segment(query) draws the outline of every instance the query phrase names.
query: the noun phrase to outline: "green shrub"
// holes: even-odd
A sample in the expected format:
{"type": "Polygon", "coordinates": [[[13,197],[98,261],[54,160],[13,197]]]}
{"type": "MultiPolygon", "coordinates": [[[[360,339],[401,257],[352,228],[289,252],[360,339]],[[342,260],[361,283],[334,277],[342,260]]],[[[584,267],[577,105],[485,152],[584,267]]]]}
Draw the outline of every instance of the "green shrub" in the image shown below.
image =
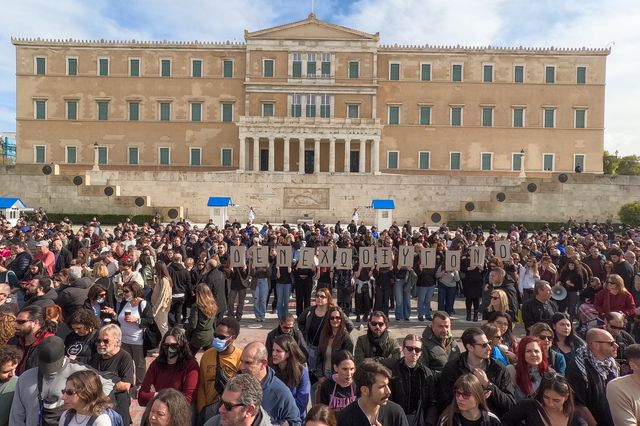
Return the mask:
{"type": "MultiPolygon", "coordinates": [[[[133,216],[127,215],[103,214],[77,214],[55,213],[47,213],[47,215],[49,222],[58,223],[64,218],[67,217],[71,220],[74,225],[83,225],[92,221],[94,217],[98,219],[97,220],[102,225],[115,225],[119,223],[125,222],[128,217],[134,224],[142,225],[146,222],[151,222],[154,216],[150,215],[137,215],[133,216]]],[[[28,219],[32,220],[35,219],[35,213],[30,213],[25,215],[28,219]]]]}
{"type": "Polygon", "coordinates": [[[627,225],[636,226],[640,225],[640,201],[636,201],[625,204],[621,207],[618,214],[622,222],[627,225]]]}

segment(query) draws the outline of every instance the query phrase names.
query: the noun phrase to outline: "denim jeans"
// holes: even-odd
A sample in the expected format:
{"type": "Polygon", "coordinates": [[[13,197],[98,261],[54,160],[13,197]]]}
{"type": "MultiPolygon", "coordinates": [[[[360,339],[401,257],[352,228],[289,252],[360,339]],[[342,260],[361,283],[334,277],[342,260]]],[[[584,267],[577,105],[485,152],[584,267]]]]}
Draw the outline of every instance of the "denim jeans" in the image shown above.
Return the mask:
{"type": "Polygon", "coordinates": [[[282,284],[277,282],[276,286],[277,302],[277,311],[278,319],[289,312],[288,304],[291,293],[292,284],[290,283],[282,284]]]}
{"type": "Polygon", "coordinates": [[[258,278],[256,281],[256,286],[253,291],[254,305],[254,311],[255,317],[259,319],[264,319],[266,312],[266,300],[269,289],[269,282],[268,278],[258,278]]]}
{"type": "Polygon", "coordinates": [[[395,308],[395,320],[407,320],[410,318],[411,308],[411,293],[404,290],[405,281],[402,279],[400,280],[396,280],[394,286],[395,308]]]}
{"type": "Polygon", "coordinates": [[[418,297],[417,306],[417,312],[419,318],[431,316],[431,308],[430,304],[435,290],[435,286],[428,287],[417,287],[417,299],[418,297]]]}
{"type": "Polygon", "coordinates": [[[438,310],[447,312],[450,316],[452,314],[453,310],[454,303],[457,291],[457,287],[448,287],[442,284],[438,284],[438,310]]]}

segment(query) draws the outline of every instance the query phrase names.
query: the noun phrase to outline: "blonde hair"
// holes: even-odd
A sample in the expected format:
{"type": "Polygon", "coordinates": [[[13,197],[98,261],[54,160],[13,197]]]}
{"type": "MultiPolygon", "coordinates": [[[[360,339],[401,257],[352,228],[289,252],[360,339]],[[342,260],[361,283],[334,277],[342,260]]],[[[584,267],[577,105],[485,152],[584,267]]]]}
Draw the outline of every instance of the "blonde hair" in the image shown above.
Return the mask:
{"type": "Polygon", "coordinates": [[[109,273],[108,269],[104,263],[100,261],[95,263],[93,269],[93,277],[95,278],[99,278],[108,277],[109,273]]]}
{"type": "MultiPolygon", "coordinates": [[[[501,312],[505,312],[508,310],[509,306],[508,296],[504,290],[497,289],[493,289],[491,293],[492,298],[494,293],[498,295],[500,301],[501,307],[500,313],[501,312]]],[[[489,304],[489,305],[487,309],[490,312],[496,311],[495,310],[492,304],[489,304]]]]}
{"type": "Polygon", "coordinates": [[[626,287],[625,287],[623,278],[620,275],[616,274],[610,274],[607,278],[607,283],[611,283],[615,285],[620,293],[626,293],[627,291],[626,287]]]}
{"type": "Polygon", "coordinates": [[[206,284],[202,283],[197,286],[195,290],[196,304],[208,318],[214,318],[217,312],[217,305],[214,297],[210,288],[206,284]]]}

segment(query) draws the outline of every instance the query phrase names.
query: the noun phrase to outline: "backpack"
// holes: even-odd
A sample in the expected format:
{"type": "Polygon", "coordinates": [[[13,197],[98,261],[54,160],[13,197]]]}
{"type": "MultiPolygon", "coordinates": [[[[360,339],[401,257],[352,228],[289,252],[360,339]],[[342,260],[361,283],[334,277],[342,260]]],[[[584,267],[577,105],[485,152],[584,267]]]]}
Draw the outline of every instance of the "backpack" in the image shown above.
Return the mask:
{"type": "MultiPolygon", "coordinates": [[[[103,413],[108,415],[112,426],[125,426],[121,415],[111,408],[106,408],[103,413]]],[[[75,414],[75,411],[69,410],[66,413],[64,421],[64,426],[68,426],[72,419],[75,414]]],[[[86,426],[92,426],[97,418],[98,416],[92,415],[86,424],[86,426]]]]}

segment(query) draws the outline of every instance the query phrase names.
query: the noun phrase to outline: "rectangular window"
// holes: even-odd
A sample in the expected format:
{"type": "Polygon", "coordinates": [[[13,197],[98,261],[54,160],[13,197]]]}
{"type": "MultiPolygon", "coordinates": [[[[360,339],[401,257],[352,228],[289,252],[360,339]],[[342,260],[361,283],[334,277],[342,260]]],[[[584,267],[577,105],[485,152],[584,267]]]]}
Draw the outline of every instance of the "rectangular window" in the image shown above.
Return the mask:
{"type": "Polygon", "coordinates": [[[422,63],[424,64],[421,64],[421,81],[431,81],[431,64],[426,63],[422,63]]]}
{"type": "Polygon", "coordinates": [[[140,103],[137,101],[132,101],[128,103],[129,109],[129,120],[132,121],[138,121],[140,116],[140,103]]]}
{"type": "Polygon", "coordinates": [[[35,73],[38,75],[45,75],[46,73],[46,58],[44,57],[36,57],[35,60],[35,73]]]}
{"type": "Polygon", "coordinates": [[[108,148],[106,147],[98,147],[98,164],[108,164],[108,148]]]}
{"type": "Polygon", "coordinates": [[[453,170],[460,170],[461,168],[461,153],[459,152],[451,152],[450,155],[450,169],[453,170]]]}
{"type": "Polygon", "coordinates": [[[451,125],[454,126],[462,126],[462,107],[451,107],[451,125]]]}
{"type": "Polygon", "coordinates": [[[400,80],[400,64],[398,63],[390,63],[389,66],[389,80],[397,81],[400,80]]]}
{"type": "Polygon", "coordinates": [[[493,82],[493,65],[488,64],[484,64],[486,65],[483,65],[483,82],[493,82]]]}
{"type": "Polygon", "coordinates": [[[161,59],[160,62],[160,76],[165,77],[170,77],[171,75],[171,60],[169,59],[161,59]]]}
{"type": "Polygon", "coordinates": [[[357,61],[351,61],[349,62],[349,66],[348,77],[351,79],[358,79],[359,77],[359,62],[357,61]]]}
{"type": "Polygon", "coordinates": [[[98,101],[97,103],[98,115],[98,120],[108,120],[109,118],[109,102],[105,101],[98,101]]]}
{"type": "Polygon", "coordinates": [[[550,84],[551,84],[555,83],[555,66],[545,66],[545,83],[550,84]]]}
{"type": "Polygon", "coordinates": [[[512,126],[515,128],[520,128],[524,127],[524,108],[513,108],[513,122],[512,126]]]}
{"type": "Polygon", "coordinates": [[[399,152],[397,151],[388,151],[387,160],[387,168],[390,169],[397,169],[399,166],[399,152]]]}
{"type": "Polygon", "coordinates": [[[314,53],[308,53],[307,56],[307,66],[306,71],[307,77],[314,78],[316,75],[316,54],[314,53]]]}
{"type": "Polygon", "coordinates": [[[522,164],[524,154],[522,153],[513,153],[512,156],[512,171],[521,171],[523,163],[522,164]]]}
{"type": "Polygon", "coordinates": [[[553,171],[554,169],[554,154],[543,154],[543,170],[546,171],[553,171]]]}
{"type": "Polygon", "coordinates": [[[137,77],[140,76],[140,59],[136,58],[130,58],[129,61],[129,75],[133,77],[137,77]]]}
{"type": "Polygon", "coordinates": [[[554,128],[555,126],[555,111],[557,111],[553,108],[545,108],[544,111],[544,128],[554,128]]]}
{"type": "Polygon", "coordinates": [[[267,103],[262,103],[262,116],[265,117],[273,117],[274,115],[274,104],[269,102],[267,103]]]}
{"type": "Polygon", "coordinates": [[[194,122],[201,122],[202,120],[202,103],[198,102],[195,102],[191,103],[191,121],[194,122]]]}
{"type": "Polygon", "coordinates": [[[359,105],[355,104],[350,104],[348,105],[347,106],[347,117],[350,118],[359,118],[359,105]]]}
{"type": "Polygon", "coordinates": [[[492,162],[493,154],[491,153],[481,153],[481,170],[484,171],[488,171],[492,170],[492,162]]]}
{"type": "Polygon", "coordinates": [[[190,148],[190,165],[193,166],[200,166],[201,164],[201,148],[190,148]]]}
{"type": "Polygon", "coordinates": [[[65,159],[67,164],[76,164],[77,162],[77,147],[73,146],[67,146],[66,149],[65,155],[65,159]]]}
{"type": "Polygon", "coordinates": [[[461,64],[454,64],[452,65],[452,69],[451,80],[454,82],[462,82],[463,78],[463,65],[461,64]]]}
{"type": "Polygon", "coordinates": [[[321,95],[320,116],[322,118],[330,118],[331,114],[331,96],[329,95],[321,95]]]}
{"type": "Polygon", "coordinates": [[[388,124],[391,125],[399,125],[400,121],[400,106],[389,106],[388,109],[388,124]]]}
{"type": "Polygon", "coordinates": [[[523,83],[524,81],[524,65],[515,65],[514,68],[514,82],[517,83],[523,83]]]}
{"type": "Polygon", "coordinates": [[[133,165],[138,165],[139,163],[139,151],[138,147],[129,147],[128,150],[128,164],[133,165]]]}
{"type": "Polygon", "coordinates": [[[222,121],[225,122],[232,122],[233,120],[233,104],[231,103],[223,103],[222,106],[222,121]]]}
{"type": "Polygon", "coordinates": [[[226,167],[230,167],[232,166],[233,158],[232,152],[233,152],[231,148],[223,148],[221,151],[221,165],[226,167]]]}
{"type": "Polygon", "coordinates": [[[265,59],[263,62],[263,76],[266,77],[274,77],[274,60],[272,59],[265,59]]]}
{"type": "Polygon", "coordinates": [[[584,172],[585,170],[585,155],[583,154],[574,154],[574,171],[578,172],[584,172]]]}
{"type": "Polygon", "coordinates": [[[76,58],[67,58],[67,75],[72,76],[78,75],[77,74],[77,69],[78,59],[76,58]]]}
{"type": "Polygon", "coordinates": [[[418,165],[419,169],[429,169],[430,167],[430,152],[419,152],[418,159],[418,165]]]}
{"type": "Polygon", "coordinates": [[[108,76],[109,74],[109,59],[107,58],[99,58],[98,61],[98,75],[101,76],[108,76]]]}
{"type": "Polygon", "coordinates": [[[192,67],[192,74],[191,72],[192,77],[197,78],[203,77],[202,76],[202,60],[198,59],[192,59],[191,63],[192,67]]]}
{"type": "Polygon", "coordinates": [[[306,96],[307,101],[306,104],[306,117],[315,117],[316,115],[316,95],[311,94],[306,96]]]}
{"type": "Polygon", "coordinates": [[[302,62],[301,57],[302,57],[301,53],[296,52],[292,54],[293,59],[292,64],[292,77],[295,78],[301,78],[302,62]]]}
{"type": "Polygon", "coordinates": [[[233,76],[233,61],[231,60],[224,60],[223,63],[223,77],[226,78],[232,78],[233,76]]]}
{"type": "Polygon", "coordinates": [[[584,66],[578,66],[576,69],[576,83],[579,84],[586,84],[586,67],[584,66]]]}
{"type": "Polygon", "coordinates": [[[586,126],[586,110],[584,109],[577,109],[575,110],[575,114],[574,127],[577,129],[584,129],[586,126]]]}
{"type": "Polygon", "coordinates": [[[45,163],[46,161],[46,147],[43,145],[38,145],[34,146],[34,162],[40,164],[45,163]]]}
{"type": "Polygon", "coordinates": [[[166,147],[160,147],[159,150],[159,164],[162,165],[169,165],[170,163],[170,148],[166,147]]]}
{"type": "Polygon", "coordinates": [[[72,100],[74,101],[66,101],[66,104],[67,120],[77,120],[77,109],[78,101],[72,100]]]}
{"type": "Polygon", "coordinates": [[[421,106],[420,109],[420,115],[419,119],[420,125],[430,125],[431,123],[431,107],[429,106],[421,106]]]}
{"type": "Polygon", "coordinates": [[[486,107],[482,108],[482,126],[485,127],[491,127],[493,124],[493,108],[489,107],[486,107]]]}
{"type": "Polygon", "coordinates": [[[169,102],[160,102],[159,107],[159,119],[162,121],[169,121],[171,118],[171,103],[169,102]]]}
{"type": "Polygon", "coordinates": [[[34,118],[39,120],[43,120],[46,119],[46,111],[47,101],[45,100],[36,100],[34,103],[34,118]]]}
{"type": "Polygon", "coordinates": [[[291,115],[293,117],[300,117],[302,116],[301,95],[295,94],[293,96],[292,94],[291,115]]]}
{"type": "Polygon", "coordinates": [[[329,78],[331,74],[331,54],[329,53],[323,53],[322,55],[321,70],[321,76],[324,78],[329,78]]]}

